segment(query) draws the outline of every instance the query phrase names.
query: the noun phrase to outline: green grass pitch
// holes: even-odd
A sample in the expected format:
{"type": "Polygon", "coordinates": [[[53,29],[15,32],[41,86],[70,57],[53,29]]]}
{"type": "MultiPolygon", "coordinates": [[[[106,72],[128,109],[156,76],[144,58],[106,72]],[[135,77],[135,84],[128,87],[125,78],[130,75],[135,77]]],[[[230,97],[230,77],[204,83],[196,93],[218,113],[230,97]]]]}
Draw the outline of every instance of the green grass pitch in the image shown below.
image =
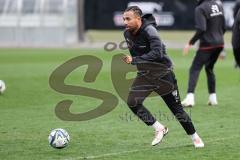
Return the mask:
{"type": "MultiPolygon", "coordinates": [[[[205,73],[202,70],[196,91],[196,101],[197,105],[190,109],[185,110],[190,113],[196,128],[205,143],[205,148],[201,149],[196,149],[192,146],[192,142],[178,123],[172,116],[167,107],[159,97],[150,98],[145,101],[145,105],[154,113],[164,113],[164,116],[157,116],[161,122],[169,127],[169,134],[165,137],[160,145],[153,147],[150,145],[154,134],[152,128],[146,126],[135,117],[132,114],[124,102],[118,96],[119,102],[117,107],[109,113],[101,117],[87,121],[77,122],[68,122],[58,119],[55,114],[54,109],[57,103],[64,99],[70,99],[74,101],[70,111],[77,113],[84,112],[94,108],[101,102],[92,98],[79,96],[65,95],[57,92],[51,89],[48,82],[49,77],[54,69],[71,58],[82,55],[93,55],[99,58],[103,61],[103,67],[95,83],[86,85],[90,87],[113,93],[116,97],[117,95],[112,85],[110,74],[110,66],[113,55],[125,52],[123,51],[106,52],[102,49],[96,49],[92,50],[82,49],[0,49],[0,79],[4,80],[7,86],[6,92],[0,96],[0,159],[3,160],[49,160],[107,159],[111,160],[134,159],[142,160],[151,159],[158,159],[169,160],[180,159],[191,160],[195,159],[214,160],[226,159],[227,160],[239,158],[240,138],[240,100],[240,74],[239,70],[233,68],[233,59],[231,50],[227,50],[227,59],[218,61],[215,70],[217,78],[217,90],[219,105],[216,107],[210,107],[206,105],[208,96],[205,73]],[[57,150],[50,147],[47,139],[50,131],[55,128],[64,128],[69,132],[71,139],[69,146],[65,149],[57,150]]],[[[175,66],[175,70],[182,99],[184,98],[186,91],[188,75],[188,70],[195,51],[191,50],[190,56],[184,57],[181,54],[181,50],[176,50],[168,49],[169,56],[173,59],[175,66]]],[[[83,81],[83,75],[86,68],[83,67],[76,70],[66,79],[66,83],[73,83],[76,85],[85,85],[83,81]]]]}

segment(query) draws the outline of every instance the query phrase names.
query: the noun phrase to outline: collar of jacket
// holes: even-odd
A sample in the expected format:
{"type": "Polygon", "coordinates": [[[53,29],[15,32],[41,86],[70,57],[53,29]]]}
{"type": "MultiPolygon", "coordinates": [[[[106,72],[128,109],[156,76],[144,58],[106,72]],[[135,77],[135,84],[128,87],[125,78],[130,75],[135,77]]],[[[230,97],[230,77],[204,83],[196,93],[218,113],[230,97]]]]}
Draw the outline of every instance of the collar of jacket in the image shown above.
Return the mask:
{"type": "Polygon", "coordinates": [[[210,0],[197,0],[198,2],[197,1],[197,6],[204,2],[205,1],[212,1],[210,0]]]}

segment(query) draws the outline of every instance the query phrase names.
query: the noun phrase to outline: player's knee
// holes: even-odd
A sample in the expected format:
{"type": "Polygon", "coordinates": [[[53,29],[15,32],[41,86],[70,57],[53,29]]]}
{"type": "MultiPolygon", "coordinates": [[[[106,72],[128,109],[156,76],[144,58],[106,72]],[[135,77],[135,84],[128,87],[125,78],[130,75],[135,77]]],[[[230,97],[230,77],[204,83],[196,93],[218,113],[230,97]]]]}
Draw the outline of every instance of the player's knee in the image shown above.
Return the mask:
{"type": "Polygon", "coordinates": [[[213,71],[212,67],[208,66],[206,66],[205,69],[206,72],[209,73],[213,73],[213,71]]]}
{"type": "Polygon", "coordinates": [[[133,107],[137,105],[135,100],[133,99],[128,99],[127,104],[129,107],[133,107]]]}
{"type": "Polygon", "coordinates": [[[142,101],[134,98],[128,98],[127,103],[128,106],[131,107],[135,107],[142,104],[142,101]]]}
{"type": "Polygon", "coordinates": [[[189,73],[191,75],[195,74],[197,71],[196,69],[192,68],[190,68],[189,73]]]}

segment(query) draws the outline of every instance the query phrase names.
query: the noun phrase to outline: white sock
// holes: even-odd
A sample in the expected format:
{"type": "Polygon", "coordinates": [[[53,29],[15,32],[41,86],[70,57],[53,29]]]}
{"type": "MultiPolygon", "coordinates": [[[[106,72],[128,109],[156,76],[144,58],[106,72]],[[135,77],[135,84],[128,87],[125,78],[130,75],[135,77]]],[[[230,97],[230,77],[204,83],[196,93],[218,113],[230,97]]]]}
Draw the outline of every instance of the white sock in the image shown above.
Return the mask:
{"type": "Polygon", "coordinates": [[[216,93],[212,93],[209,95],[209,99],[213,101],[217,101],[217,98],[216,93]]]}
{"type": "Polygon", "coordinates": [[[152,126],[156,131],[159,130],[164,129],[164,127],[160,122],[156,121],[152,126]]]}
{"type": "Polygon", "coordinates": [[[194,140],[199,137],[196,131],[195,133],[191,135],[191,139],[194,140]]]}
{"type": "Polygon", "coordinates": [[[194,93],[189,92],[188,94],[187,92],[187,97],[188,97],[192,99],[194,99],[194,93]]]}

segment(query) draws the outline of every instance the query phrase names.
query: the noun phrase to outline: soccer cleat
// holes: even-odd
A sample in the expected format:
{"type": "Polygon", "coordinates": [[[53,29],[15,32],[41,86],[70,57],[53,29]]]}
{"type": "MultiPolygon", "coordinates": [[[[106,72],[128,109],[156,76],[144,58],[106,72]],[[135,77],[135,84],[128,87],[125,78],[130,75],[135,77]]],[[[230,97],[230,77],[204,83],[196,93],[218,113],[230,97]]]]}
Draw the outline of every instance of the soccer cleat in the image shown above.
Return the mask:
{"type": "Polygon", "coordinates": [[[217,99],[216,93],[213,93],[209,95],[209,99],[208,104],[209,106],[213,106],[218,104],[217,99]]]}
{"type": "Polygon", "coordinates": [[[153,141],[152,142],[152,146],[154,146],[160,143],[162,139],[168,132],[168,128],[166,127],[164,127],[164,128],[155,132],[155,137],[153,141]]]}
{"type": "Polygon", "coordinates": [[[184,107],[193,107],[195,105],[194,94],[192,93],[188,93],[186,97],[181,103],[183,106],[184,107]]]}
{"type": "Polygon", "coordinates": [[[194,143],[195,148],[203,148],[204,146],[204,144],[200,137],[195,138],[193,141],[193,145],[194,143]]]}

